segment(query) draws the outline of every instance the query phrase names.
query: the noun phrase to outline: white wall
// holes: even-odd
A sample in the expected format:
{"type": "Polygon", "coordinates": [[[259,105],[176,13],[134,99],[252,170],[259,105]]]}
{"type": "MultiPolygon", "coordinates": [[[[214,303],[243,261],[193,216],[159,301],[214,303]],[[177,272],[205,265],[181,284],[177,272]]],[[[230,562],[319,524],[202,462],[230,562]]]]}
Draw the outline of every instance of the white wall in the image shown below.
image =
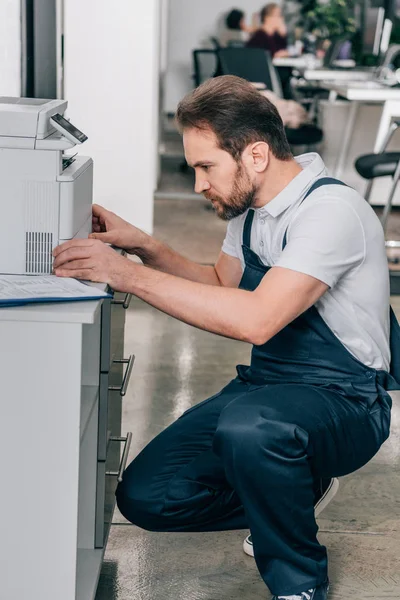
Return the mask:
{"type": "Polygon", "coordinates": [[[163,74],[166,72],[168,59],[168,39],[169,21],[168,23],[169,15],[169,10],[170,0],[160,0],[160,73],[163,74]]]}
{"type": "Polygon", "coordinates": [[[21,13],[20,2],[16,0],[0,0],[0,96],[20,96],[21,92],[21,13]]]}
{"type": "Polygon", "coordinates": [[[94,160],[94,201],[105,206],[151,234],[153,225],[153,198],[157,178],[159,33],[160,5],[158,0],[147,0],[139,3],[129,0],[66,0],[64,20],[65,42],[65,57],[64,68],[65,98],[69,101],[68,114],[74,124],[88,135],[89,139],[84,145],[80,153],[92,156],[94,160]]]}

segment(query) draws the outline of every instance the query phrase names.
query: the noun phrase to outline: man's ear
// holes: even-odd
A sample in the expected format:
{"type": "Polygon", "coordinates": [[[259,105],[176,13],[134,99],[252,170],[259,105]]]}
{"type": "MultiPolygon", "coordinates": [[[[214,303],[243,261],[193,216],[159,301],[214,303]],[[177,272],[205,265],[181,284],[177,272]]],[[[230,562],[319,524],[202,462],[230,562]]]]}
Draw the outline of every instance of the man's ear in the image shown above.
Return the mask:
{"type": "Polygon", "coordinates": [[[254,172],[259,174],[264,172],[267,168],[269,163],[269,159],[270,151],[268,144],[264,142],[256,142],[252,144],[249,144],[243,152],[242,159],[246,166],[254,172]]]}

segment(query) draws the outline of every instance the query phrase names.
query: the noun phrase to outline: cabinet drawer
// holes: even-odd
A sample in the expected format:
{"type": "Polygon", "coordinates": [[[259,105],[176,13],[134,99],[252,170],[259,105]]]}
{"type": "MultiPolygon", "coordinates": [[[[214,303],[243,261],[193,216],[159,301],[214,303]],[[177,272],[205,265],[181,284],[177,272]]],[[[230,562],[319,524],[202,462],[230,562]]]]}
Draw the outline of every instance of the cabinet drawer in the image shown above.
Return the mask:
{"type": "Polygon", "coordinates": [[[99,398],[98,443],[98,460],[102,461],[106,461],[108,441],[110,436],[120,436],[122,413],[122,399],[125,394],[128,387],[134,363],[134,354],[127,359],[114,359],[112,368],[109,373],[100,373],[99,398]],[[125,364],[125,372],[121,371],[125,364]]]}
{"type": "Polygon", "coordinates": [[[131,296],[132,295],[120,293],[115,293],[114,298],[111,302],[111,334],[110,338],[111,356],[111,361],[117,357],[122,357],[124,354],[124,332],[126,316],[126,312],[130,302],[131,296]]]}
{"type": "Polygon", "coordinates": [[[123,355],[124,347],[124,336],[125,318],[126,310],[129,305],[130,299],[130,295],[115,292],[113,299],[104,300],[102,305],[101,328],[101,341],[100,368],[101,372],[108,372],[115,357],[123,355]]]}
{"type": "Polygon", "coordinates": [[[108,372],[110,367],[111,359],[111,349],[110,345],[111,337],[111,299],[107,299],[102,302],[101,319],[101,331],[100,354],[100,372],[108,372]]]}
{"type": "Polygon", "coordinates": [[[115,505],[115,493],[117,485],[117,478],[107,477],[106,472],[107,467],[105,462],[99,462],[97,468],[97,481],[96,504],[95,535],[95,548],[102,548],[106,545],[107,539],[107,532],[111,524],[115,505]]]}
{"type": "Polygon", "coordinates": [[[126,437],[122,438],[118,436],[109,438],[107,457],[107,461],[99,461],[97,465],[96,517],[95,518],[95,548],[101,548],[106,545],[109,529],[112,521],[115,504],[115,492],[118,484],[118,480],[126,466],[127,459],[131,442],[132,434],[128,433],[126,437]],[[121,443],[123,446],[122,459],[121,456],[121,443]]]}
{"type": "MultiPolygon", "coordinates": [[[[108,399],[109,391],[108,389],[109,385],[109,373],[100,373],[99,400],[98,438],[98,452],[97,454],[98,460],[105,461],[107,453],[107,447],[110,428],[108,420],[109,420],[109,397],[108,399]]],[[[119,435],[119,430],[113,431],[113,435],[119,435]]],[[[119,416],[121,416],[121,411],[118,409],[119,416]]]]}

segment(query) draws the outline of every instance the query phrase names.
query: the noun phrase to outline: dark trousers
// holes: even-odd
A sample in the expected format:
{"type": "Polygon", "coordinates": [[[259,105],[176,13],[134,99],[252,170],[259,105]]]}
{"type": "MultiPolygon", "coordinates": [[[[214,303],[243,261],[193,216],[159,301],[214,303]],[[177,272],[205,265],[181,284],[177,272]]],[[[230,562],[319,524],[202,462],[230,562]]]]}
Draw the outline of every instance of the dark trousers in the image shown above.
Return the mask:
{"type": "Polygon", "coordinates": [[[229,383],[220,393],[191,408],[148,444],[128,467],[117,490],[117,503],[122,514],[134,524],[151,531],[198,532],[250,528],[253,538],[255,558],[260,574],[273,594],[282,595],[295,594],[320,584],[327,579],[327,550],[317,542],[317,527],[313,511],[314,497],[313,486],[319,478],[345,475],[361,467],[371,459],[389,434],[390,406],[379,398],[370,408],[362,399],[346,398],[341,392],[303,384],[280,384],[256,386],[237,378],[229,383]]]}

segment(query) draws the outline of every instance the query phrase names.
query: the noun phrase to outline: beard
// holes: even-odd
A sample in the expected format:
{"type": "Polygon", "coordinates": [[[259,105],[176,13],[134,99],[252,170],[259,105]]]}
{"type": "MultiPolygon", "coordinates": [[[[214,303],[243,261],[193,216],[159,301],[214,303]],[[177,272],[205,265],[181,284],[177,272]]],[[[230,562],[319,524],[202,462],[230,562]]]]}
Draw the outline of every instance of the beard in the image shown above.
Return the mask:
{"type": "Polygon", "coordinates": [[[204,196],[211,201],[214,210],[219,218],[225,221],[231,220],[247,211],[253,205],[257,192],[257,187],[251,183],[249,176],[244,172],[239,162],[231,192],[228,198],[224,199],[220,196],[209,194],[205,191],[204,196]]]}

